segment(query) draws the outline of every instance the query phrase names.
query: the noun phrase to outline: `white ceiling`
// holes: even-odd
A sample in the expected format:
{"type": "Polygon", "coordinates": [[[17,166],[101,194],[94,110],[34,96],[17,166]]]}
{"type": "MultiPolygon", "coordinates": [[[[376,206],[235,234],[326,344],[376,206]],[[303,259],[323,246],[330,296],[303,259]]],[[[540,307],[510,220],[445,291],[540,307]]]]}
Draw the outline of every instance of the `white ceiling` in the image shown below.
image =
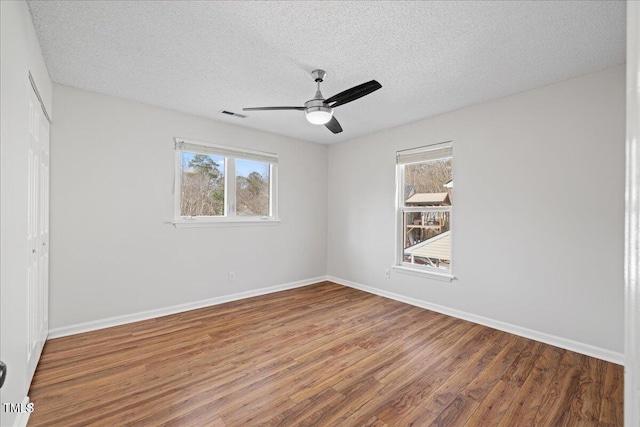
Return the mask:
{"type": "Polygon", "coordinates": [[[53,82],[311,141],[330,144],[620,64],[625,60],[625,1],[560,2],[493,2],[315,1],[297,2],[265,1],[203,2],[181,1],[32,1],[28,3],[53,82]],[[314,96],[315,84],[308,73],[319,67],[329,72],[321,88],[326,97],[374,78],[384,87],[370,95],[335,109],[344,132],[335,136],[324,127],[309,124],[301,111],[250,112],[245,120],[220,114],[221,109],[242,113],[242,107],[259,106],[301,105],[314,96]]]}

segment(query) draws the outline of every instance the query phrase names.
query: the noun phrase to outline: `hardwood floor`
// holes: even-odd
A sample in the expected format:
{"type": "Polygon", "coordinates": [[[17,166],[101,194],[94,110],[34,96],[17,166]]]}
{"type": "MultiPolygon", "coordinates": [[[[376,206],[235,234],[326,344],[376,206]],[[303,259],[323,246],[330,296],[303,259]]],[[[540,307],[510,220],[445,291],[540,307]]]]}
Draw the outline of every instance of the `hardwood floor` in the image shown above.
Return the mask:
{"type": "Polygon", "coordinates": [[[588,426],[609,427],[622,425],[623,370],[621,366],[324,281],[319,284],[146,321],[48,341],[29,393],[35,407],[28,426],[253,426],[257,425],[316,426],[588,426]]]}

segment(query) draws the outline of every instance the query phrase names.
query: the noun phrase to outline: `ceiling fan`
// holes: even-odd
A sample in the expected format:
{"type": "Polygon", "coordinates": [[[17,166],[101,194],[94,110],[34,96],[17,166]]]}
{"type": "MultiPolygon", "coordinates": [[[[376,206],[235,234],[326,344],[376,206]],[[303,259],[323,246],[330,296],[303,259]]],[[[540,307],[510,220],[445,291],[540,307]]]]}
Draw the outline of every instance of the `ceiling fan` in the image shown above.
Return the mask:
{"type": "Polygon", "coordinates": [[[303,107],[288,106],[276,107],[259,107],[243,108],[243,111],[278,110],[295,110],[304,111],[307,120],[311,123],[317,125],[325,125],[334,135],[343,131],[341,126],[333,114],[333,109],[339,106],[355,100],[374,92],[382,87],[377,81],[373,80],[348,89],[333,96],[327,99],[324,98],[320,90],[320,84],[326,75],[324,70],[318,69],[311,72],[312,77],[318,86],[316,93],[313,99],[306,102],[303,107]]]}

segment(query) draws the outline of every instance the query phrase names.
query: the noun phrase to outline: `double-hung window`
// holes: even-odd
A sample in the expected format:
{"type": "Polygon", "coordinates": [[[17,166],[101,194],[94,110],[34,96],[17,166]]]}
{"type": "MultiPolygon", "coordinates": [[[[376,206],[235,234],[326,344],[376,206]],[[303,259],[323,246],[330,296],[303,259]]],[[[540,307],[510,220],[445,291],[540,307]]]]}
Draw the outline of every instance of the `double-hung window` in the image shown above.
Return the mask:
{"type": "Polygon", "coordinates": [[[176,200],[174,226],[193,225],[205,226],[210,225],[260,223],[277,223],[277,176],[278,158],[276,154],[175,138],[175,188],[176,200]]]}
{"type": "Polygon", "coordinates": [[[453,155],[451,142],[447,142],[396,152],[397,192],[397,231],[396,266],[411,272],[431,273],[437,276],[452,277],[452,252],[451,247],[453,187],[452,165],[453,155]]]}

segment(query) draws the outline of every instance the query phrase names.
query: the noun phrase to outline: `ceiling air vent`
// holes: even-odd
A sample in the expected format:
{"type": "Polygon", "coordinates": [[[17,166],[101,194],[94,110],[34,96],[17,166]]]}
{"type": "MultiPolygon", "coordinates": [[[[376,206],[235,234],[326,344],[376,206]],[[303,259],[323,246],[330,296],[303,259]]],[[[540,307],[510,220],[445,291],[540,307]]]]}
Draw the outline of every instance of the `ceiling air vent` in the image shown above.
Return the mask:
{"type": "Polygon", "coordinates": [[[236,117],[241,118],[245,118],[248,116],[240,114],[225,110],[221,110],[220,113],[227,115],[236,117]]]}

